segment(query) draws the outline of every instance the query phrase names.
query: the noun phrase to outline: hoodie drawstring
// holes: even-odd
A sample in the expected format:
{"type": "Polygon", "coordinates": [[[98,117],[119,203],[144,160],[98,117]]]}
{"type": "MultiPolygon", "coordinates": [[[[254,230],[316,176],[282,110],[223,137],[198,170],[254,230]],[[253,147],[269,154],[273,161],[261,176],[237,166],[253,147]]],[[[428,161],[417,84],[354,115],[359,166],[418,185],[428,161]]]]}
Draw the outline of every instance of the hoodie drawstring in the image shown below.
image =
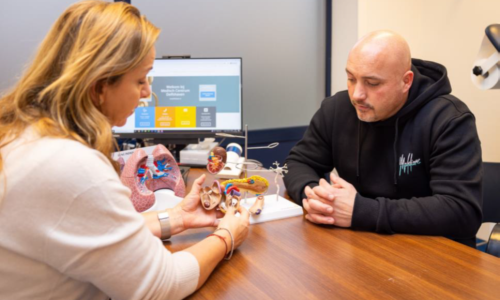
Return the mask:
{"type": "Polygon", "coordinates": [[[394,185],[397,185],[398,183],[397,177],[398,167],[397,149],[398,135],[398,128],[399,118],[397,118],[395,124],[395,135],[393,148],[395,165],[394,170],[394,185]]]}

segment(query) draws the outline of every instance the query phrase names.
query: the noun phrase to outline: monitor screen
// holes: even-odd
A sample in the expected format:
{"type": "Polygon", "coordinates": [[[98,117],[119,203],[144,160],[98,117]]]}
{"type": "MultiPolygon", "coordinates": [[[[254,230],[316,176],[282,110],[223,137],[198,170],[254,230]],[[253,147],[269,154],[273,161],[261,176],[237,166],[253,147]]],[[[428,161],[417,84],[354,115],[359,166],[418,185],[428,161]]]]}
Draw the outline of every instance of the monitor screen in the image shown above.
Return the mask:
{"type": "Polygon", "coordinates": [[[155,59],[152,70],[148,73],[148,79],[151,89],[150,97],[141,99],[134,113],[128,119],[125,125],[121,127],[112,127],[113,135],[118,138],[152,138],[162,140],[187,140],[213,136],[217,133],[226,133],[237,134],[242,132],[242,58],[182,58],[180,59],[155,59]]]}

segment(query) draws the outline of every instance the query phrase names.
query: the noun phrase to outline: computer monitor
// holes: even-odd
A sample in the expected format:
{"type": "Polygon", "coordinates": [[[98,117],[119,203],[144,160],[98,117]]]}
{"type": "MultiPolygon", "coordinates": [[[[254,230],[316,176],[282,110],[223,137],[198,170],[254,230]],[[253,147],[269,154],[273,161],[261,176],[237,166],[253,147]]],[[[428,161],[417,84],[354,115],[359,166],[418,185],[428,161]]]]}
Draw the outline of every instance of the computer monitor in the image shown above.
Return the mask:
{"type": "Polygon", "coordinates": [[[173,144],[185,144],[195,142],[200,138],[209,137],[214,137],[216,133],[242,134],[242,58],[188,58],[168,59],[155,59],[152,70],[148,73],[148,79],[151,89],[151,94],[149,98],[141,99],[139,105],[123,127],[112,127],[113,135],[118,138],[152,138],[161,142],[173,144]]]}

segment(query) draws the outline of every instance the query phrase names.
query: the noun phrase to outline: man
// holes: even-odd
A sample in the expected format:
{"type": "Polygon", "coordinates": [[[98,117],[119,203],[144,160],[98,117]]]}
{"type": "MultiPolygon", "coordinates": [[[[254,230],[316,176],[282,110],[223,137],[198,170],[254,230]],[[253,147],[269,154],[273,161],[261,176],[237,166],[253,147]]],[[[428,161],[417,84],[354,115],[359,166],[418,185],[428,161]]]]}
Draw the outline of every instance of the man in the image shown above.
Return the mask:
{"type": "Polygon", "coordinates": [[[354,46],[349,55],[346,69],[348,89],[324,100],[320,108],[314,116],[302,140],[292,149],[287,161],[289,172],[284,178],[289,195],[307,211],[306,219],[314,223],[333,225],[383,233],[399,233],[446,236],[475,248],[475,235],[481,223],[482,189],[482,164],[480,143],[475,125],[475,118],[464,103],[450,95],[451,87],[444,67],[436,63],[411,58],[409,46],[402,37],[390,31],[376,31],[365,36],[354,46]],[[330,174],[331,184],[321,178],[335,167],[339,175],[330,174]]]}

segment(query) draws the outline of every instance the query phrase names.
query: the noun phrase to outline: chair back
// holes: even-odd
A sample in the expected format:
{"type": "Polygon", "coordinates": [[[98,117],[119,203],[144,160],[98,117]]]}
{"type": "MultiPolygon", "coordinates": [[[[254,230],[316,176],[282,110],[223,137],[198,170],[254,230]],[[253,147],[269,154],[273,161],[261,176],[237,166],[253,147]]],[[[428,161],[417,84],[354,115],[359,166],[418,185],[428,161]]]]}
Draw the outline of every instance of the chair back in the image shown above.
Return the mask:
{"type": "Polygon", "coordinates": [[[500,163],[484,162],[483,165],[483,218],[482,223],[487,222],[500,223],[500,163]]]}

